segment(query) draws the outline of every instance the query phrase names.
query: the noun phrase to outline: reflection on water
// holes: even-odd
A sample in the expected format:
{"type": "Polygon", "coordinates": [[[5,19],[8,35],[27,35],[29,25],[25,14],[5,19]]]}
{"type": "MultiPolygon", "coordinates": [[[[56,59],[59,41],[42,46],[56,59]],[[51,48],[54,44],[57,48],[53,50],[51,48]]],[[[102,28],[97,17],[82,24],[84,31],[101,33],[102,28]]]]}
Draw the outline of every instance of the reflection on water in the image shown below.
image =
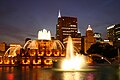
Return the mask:
{"type": "Polygon", "coordinates": [[[52,80],[54,79],[55,80],[97,80],[95,79],[96,77],[96,72],[56,72],[52,75],[54,76],[52,80]]]}
{"type": "Polygon", "coordinates": [[[89,72],[88,73],[82,72],[67,72],[63,73],[63,75],[62,79],[63,78],[62,80],[80,80],[78,79],[83,80],[96,80],[94,79],[95,77],[95,73],[89,72]]]}
{"type": "Polygon", "coordinates": [[[120,68],[118,73],[119,77],[118,75],[119,79],[120,80],[120,68]]]}
{"type": "Polygon", "coordinates": [[[0,80],[120,80],[120,69],[115,67],[104,67],[104,68],[102,67],[98,69],[96,70],[98,71],[83,72],[85,71],[80,72],[79,70],[78,72],[72,71],[74,72],[70,71],[72,72],[66,71],[55,71],[51,69],[35,68],[24,67],[20,68],[14,67],[0,67],[0,80]]]}
{"type": "MultiPolygon", "coordinates": [[[[71,72],[67,72],[63,73],[63,80],[68,80],[66,79],[71,80],[79,80],[82,74],[80,74],[77,72],[69,73],[71,72]]],[[[83,75],[83,77],[84,77],[84,76],[83,75]]]]}
{"type": "Polygon", "coordinates": [[[95,75],[96,77],[96,74],[91,72],[92,73],[88,73],[87,76],[87,80],[96,80],[95,75]]]}
{"type": "Polygon", "coordinates": [[[14,80],[14,74],[13,73],[9,73],[8,75],[7,73],[7,80],[14,80]]]}

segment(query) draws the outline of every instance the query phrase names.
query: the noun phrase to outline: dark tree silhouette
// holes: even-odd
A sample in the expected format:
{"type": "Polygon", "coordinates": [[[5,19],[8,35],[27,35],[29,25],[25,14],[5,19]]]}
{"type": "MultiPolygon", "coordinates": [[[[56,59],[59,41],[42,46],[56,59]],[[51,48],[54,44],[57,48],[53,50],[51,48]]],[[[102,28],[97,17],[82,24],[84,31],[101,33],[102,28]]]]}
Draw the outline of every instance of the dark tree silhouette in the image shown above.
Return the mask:
{"type": "Polygon", "coordinates": [[[107,58],[113,58],[117,56],[117,49],[116,49],[111,45],[108,43],[100,43],[98,42],[92,45],[91,46],[87,51],[88,54],[99,54],[107,58]]]}

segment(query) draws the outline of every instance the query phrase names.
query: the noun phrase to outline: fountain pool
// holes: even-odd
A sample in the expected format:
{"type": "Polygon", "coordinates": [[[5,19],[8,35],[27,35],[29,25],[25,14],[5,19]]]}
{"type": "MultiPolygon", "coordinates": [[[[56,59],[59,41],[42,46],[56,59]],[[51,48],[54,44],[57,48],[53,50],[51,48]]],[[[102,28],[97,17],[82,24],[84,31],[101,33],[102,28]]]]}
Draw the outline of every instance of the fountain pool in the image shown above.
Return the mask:
{"type": "Polygon", "coordinates": [[[92,71],[96,69],[90,69],[91,68],[87,69],[88,65],[87,67],[87,60],[89,57],[76,53],[75,52],[73,46],[73,44],[72,39],[69,35],[66,49],[66,57],[63,59],[58,61],[55,65],[55,67],[58,67],[53,70],[62,71],[91,71],[92,70],[92,71]]]}

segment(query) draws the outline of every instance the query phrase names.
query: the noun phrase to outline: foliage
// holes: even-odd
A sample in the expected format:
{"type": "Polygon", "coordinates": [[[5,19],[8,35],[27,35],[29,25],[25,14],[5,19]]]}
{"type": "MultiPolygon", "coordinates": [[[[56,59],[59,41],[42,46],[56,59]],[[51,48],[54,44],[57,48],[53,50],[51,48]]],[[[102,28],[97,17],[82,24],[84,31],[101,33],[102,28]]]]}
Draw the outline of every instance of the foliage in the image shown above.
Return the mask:
{"type": "Polygon", "coordinates": [[[107,58],[112,58],[116,56],[117,56],[117,49],[113,48],[115,47],[113,46],[108,43],[100,43],[98,42],[92,45],[91,46],[87,51],[88,54],[99,54],[107,58]]]}

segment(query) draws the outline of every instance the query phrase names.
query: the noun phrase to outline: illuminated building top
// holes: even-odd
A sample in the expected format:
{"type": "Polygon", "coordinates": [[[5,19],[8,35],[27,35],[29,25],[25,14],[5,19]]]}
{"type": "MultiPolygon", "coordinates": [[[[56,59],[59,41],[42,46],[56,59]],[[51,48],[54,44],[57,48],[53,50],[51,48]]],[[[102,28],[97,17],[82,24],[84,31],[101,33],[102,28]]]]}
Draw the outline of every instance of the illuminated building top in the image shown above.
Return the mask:
{"type": "Polygon", "coordinates": [[[76,33],[81,33],[78,27],[78,32],[76,33]]]}
{"type": "Polygon", "coordinates": [[[59,9],[58,18],[62,17],[61,16],[60,10],[59,9]]]}
{"type": "Polygon", "coordinates": [[[113,27],[116,25],[112,25],[112,26],[107,27],[107,29],[115,28],[113,27]]]}
{"type": "Polygon", "coordinates": [[[38,40],[51,40],[51,35],[50,31],[48,31],[45,29],[44,29],[38,32],[38,40]]]}
{"type": "Polygon", "coordinates": [[[119,47],[120,44],[119,43],[120,38],[119,40],[120,36],[120,24],[116,24],[112,25],[108,27],[107,28],[107,36],[110,41],[114,42],[115,45],[116,43],[119,47]]]}
{"type": "Polygon", "coordinates": [[[77,28],[78,30],[77,25],[77,18],[75,17],[62,16],[58,18],[58,22],[56,26],[56,39],[61,40],[59,41],[63,42],[63,39],[68,37],[70,35],[73,39],[73,37],[77,36],[78,32],[77,34],[78,31],[77,28]]]}
{"type": "Polygon", "coordinates": [[[93,29],[89,26],[91,25],[88,25],[87,31],[90,30],[91,30],[93,29]]]}

